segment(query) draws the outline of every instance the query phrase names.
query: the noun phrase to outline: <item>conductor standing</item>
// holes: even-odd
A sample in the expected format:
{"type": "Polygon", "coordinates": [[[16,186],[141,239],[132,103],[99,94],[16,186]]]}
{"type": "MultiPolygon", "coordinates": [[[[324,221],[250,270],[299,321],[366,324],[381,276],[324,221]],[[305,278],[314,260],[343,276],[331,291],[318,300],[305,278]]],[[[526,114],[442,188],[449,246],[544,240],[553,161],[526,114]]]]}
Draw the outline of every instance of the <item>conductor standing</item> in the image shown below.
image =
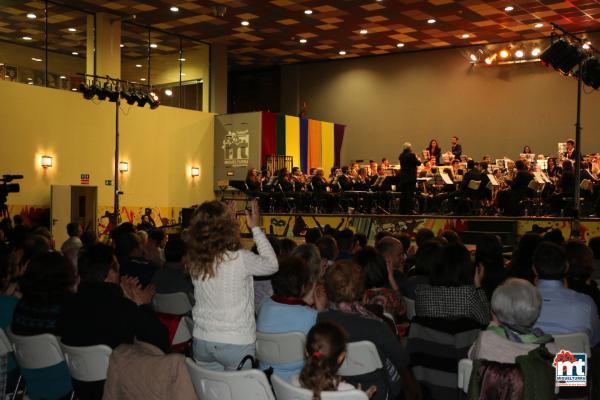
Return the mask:
{"type": "Polygon", "coordinates": [[[414,198],[416,190],[417,174],[417,167],[421,165],[421,161],[417,157],[412,151],[412,144],[406,141],[403,145],[403,152],[399,155],[399,160],[401,168],[399,175],[399,184],[401,193],[400,200],[400,214],[414,214],[414,198]]]}

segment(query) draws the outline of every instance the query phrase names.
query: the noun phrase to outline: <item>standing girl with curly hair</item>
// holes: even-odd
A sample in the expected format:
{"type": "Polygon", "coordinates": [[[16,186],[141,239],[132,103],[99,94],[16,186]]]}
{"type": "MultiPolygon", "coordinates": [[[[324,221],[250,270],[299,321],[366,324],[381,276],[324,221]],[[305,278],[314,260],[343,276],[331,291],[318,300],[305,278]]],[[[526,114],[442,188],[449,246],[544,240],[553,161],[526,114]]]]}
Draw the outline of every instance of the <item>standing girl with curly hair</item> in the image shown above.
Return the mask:
{"type": "Polygon", "coordinates": [[[202,204],[194,213],[190,226],[183,234],[187,249],[187,267],[194,283],[194,294],[196,302],[192,312],[194,321],[193,339],[193,351],[196,362],[202,367],[214,370],[234,370],[246,355],[255,355],[255,322],[253,276],[262,276],[274,274],[278,269],[278,262],[274,251],[261,228],[257,202],[252,202],[252,212],[246,211],[246,221],[252,232],[259,255],[241,248],[239,228],[235,215],[235,205],[228,206],[218,201],[210,201],[202,204]]]}

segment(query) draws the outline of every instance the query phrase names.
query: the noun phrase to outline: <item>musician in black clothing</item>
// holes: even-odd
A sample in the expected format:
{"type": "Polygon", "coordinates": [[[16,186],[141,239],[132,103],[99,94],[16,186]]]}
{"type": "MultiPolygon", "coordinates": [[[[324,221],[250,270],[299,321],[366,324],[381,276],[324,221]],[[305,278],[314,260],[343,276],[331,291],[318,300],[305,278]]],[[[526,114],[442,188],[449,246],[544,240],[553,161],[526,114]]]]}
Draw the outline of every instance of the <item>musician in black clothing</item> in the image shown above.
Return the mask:
{"type": "Polygon", "coordinates": [[[414,211],[414,198],[416,190],[417,174],[417,167],[421,165],[421,161],[417,157],[412,151],[412,145],[407,142],[403,144],[403,151],[399,157],[401,168],[399,175],[399,184],[401,193],[400,202],[400,212],[403,214],[412,214],[414,211]]]}
{"type": "Polygon", "coordinates": [[[442,151],[441,150],[436,139],[432,139],[429,144],[429,145],[426,149],[429,153],[430,160],[431,159],[435,159],[435,161],[436,165],[440,165],[440,160],[442,151]]]}
{"type": "Polygon", "coordinates": [[[530,191],[529,186],[530,183],[534,178],[533,174],[527,170],[527,168],[523,160],[517,160],[515,163],[516,172],[515,177],[511,180],[506,179],[505,181],[511,188],[503,191],[498,194],[498,207],[505,210],[505,215],[520,215],[524,212],[521,203],[527,196],[530,191]]]}
{"type": "Polygon", "coordinates": [[[248,170],[245,183],[246,183],[247,188],[248,192],[254,192],[259,191],[261,186],[260,183],[259,175],[257,170],[253,168],[252,168],[248,170]]]}
{"type": "Polygon", "coordinates": [[[532,173],[528,171],[523,160],[516,160],[515,165],[517,172],[515,178],[511,181],[509,181],[509,185],[510,185],[513,191],[517,191],[525,193],[527,190],[529,184],[534,177],[532,173]]]}
{"type": "Polygon", "coordinates": [[[367,169],[365,168],[360,168],[354,185],[354,190],[357,191],[368,191],[370,187],[370,178],[368,175],[367,169]]]}
{"type": "Polygon", "coordinates": [[[456,159],[460,159],[460,158],[462,154],[462,148],[461,144],[458,143],[458,139],[459,140],[457,136],[452,136],[451,139],[451,151],[456,159]]]}
{"type": "Polygon", "coordinates": [[[352,178],[349,173],[349,167],[344,165],[341,169],[342,173],[342,175],[338,177],[338,182],[340,186],[342,191],[352,191],[353,189],[354,182],[352,178]]]}
{"type": "Polygon", "coordinates": [[[319,193],[326,192],[329,185],[324,175],[324,172],[322,168],[318,168],[315,170],[315,174],[311,181],[312,186],[313,190],[315,193],[319,193]]]}
{"type": "Polygon", "coordinates": [[[563,155],[565,159],[575,161],[576,158],[575,153],[575,141],[572,139],[568,139],[566,143],[566,150],[567,150],[563,155]]]}

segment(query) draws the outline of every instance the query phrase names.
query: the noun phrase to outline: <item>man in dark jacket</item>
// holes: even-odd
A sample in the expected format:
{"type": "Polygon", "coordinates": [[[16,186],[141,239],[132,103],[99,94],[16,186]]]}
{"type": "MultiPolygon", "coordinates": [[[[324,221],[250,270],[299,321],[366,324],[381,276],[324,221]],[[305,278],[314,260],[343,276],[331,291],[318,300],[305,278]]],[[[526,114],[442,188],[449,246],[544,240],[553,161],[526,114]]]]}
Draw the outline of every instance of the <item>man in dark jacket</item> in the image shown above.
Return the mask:
{"type": "MultiPolygon", "coordinates": [[[[153,344],[166,353],[170,350],[167,328],[159,321],[149,304],[154,294],[152,286],[142,289],[135,278],[124,278],[120,286],[119,265],[110,246],[99,243],[92,246],[80,255],[79,262],[80,284],[77,292],[63,307],[62,313],[57,322],[57,333],[65,345],[74,346],[89,346],[102,344],[114,348],[124,343],[132,344],[135,339],[153,344]]],[[[104,382],[74,382],[74,387],[79,398],[100,399],[104,382]]]]}
{"type": "Polygon", "coordinates": [[[416,189],[417,175],[417,167],[421,165],[421,161],[417,157],[412,151],[412,145],[407,142],[403,144],[403,151],[400,155],[399,158],[401,169],[399,175],[399,179],[401,195],[400,200],[400,214],[412,214],[414,211],[414,198],[416,189]]]}

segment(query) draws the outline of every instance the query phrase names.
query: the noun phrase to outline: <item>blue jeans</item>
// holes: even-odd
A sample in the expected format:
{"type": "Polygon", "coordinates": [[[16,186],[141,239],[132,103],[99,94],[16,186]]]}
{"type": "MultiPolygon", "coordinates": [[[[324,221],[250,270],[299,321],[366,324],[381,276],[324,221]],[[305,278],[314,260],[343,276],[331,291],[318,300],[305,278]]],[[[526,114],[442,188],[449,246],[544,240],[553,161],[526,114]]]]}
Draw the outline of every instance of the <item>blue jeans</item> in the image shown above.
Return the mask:
{"type": "MultiPolygon", "coordinates": [[[[193,353],[196,363],[201,367],[208,369],[217,371],[230,370],[232,371],[236,369],[243,358],[247,355],[255,356],[255,344],[240,345],[212,342],[193,338],[193,353]]],[[[244,369],[251,369],[251,363],[247,361],[244,365],[244,369]]]]}

